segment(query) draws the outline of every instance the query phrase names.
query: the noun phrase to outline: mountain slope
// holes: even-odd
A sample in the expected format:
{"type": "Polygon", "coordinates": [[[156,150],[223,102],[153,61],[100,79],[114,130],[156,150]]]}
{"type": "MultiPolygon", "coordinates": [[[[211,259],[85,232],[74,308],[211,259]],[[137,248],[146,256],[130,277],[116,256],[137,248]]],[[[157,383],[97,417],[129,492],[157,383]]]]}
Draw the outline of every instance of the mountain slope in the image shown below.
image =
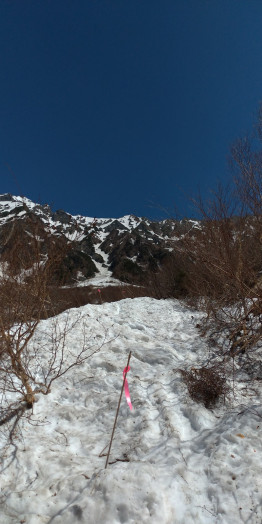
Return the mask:
{"type": "Polygon", "coordinates": [[[177,234],[188,230],[197,224],[193,221],[178,221],[170,219],[158,222],[130,215],[118,218],[92,218],[79,215],[73,216],[62,210],[52,211],[48,204],[43,205],[37,204],[26,198],[8,194],[0,195],[0,236],[2,233],[2,240],[1,245],[5,244],[7,237],[12,242],[13,237],[12,233],[15,227],[24,232],[24,241],[34,233],[30,224],[37,224],[38,232],[44,242],[47,237],[52,237],[53,242],[63,239],[64,244],[71,244],[71,253],[65,264],[68,270],[68,275],[64,283],[69,284],[82,282],[91,283],[89,279],[97,274],[106,278],[108,282],[115,283],[114,279],[133,284],[144,284],[152,273],[156,272],[170,256],[175,244],[177,234]]]}

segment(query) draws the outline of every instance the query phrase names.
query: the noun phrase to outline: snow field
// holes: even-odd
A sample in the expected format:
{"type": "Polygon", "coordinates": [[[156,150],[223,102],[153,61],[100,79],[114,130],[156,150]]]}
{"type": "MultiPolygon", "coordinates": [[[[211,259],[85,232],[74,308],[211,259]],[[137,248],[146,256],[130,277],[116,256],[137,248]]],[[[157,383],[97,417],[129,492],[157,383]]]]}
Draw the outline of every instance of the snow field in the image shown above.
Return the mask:
{"type": "MultiPolygon", "coordinates": [[[[22,522],[29,524],[70,524],[80,522],[87,524],[163,524],[235,524],[239,523],[262,524],[262,484],[260,467],[262,456],[261,438],[262,412],[260,395],[242,397],[241,385],[236,385],[237,401],[230,400],[211,411],[190,399],[177,368],[201,365],[207,359],[208,349],[195,326],[201,315],[185,308],[179,301],[137,298],[99,305],[89,305],[63,313],[57,317],[59,326],[63,327],[68,315],[72,324],[81,314],[81,319],[68,334],[66,344],[69,352],[82,346],[84,334],[83,323],[86,327],[85,340],[91,353],[104,342],[99,352],[91,356],[81,368],[75,368],[55,382],[49,396],[40,396],[35,408],[31,425],[23,421],[23,438],[15,440],[17,448],[11,447],[6,453],[2,464],[0,522],[11,524],[22,522]],[[131,413],[123,396],[108,468],[104,469],[107,451],[122,383],[122,375],[129,352],[133,352],[127,377],[133,408],[131,413]]],[[[36,337],[44,350],[50,342],[47,335],[51,331],[52,319],[41,322],[36,337]]]]}

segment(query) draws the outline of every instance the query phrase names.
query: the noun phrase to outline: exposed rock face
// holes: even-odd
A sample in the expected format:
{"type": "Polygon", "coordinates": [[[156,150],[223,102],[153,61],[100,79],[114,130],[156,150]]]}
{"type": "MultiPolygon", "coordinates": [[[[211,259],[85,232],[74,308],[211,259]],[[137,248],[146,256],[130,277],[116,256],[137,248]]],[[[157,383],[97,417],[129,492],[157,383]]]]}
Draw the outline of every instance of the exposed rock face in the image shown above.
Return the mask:
{"type": "Polygon", "coordinates": [[[0,201],[13,201],[13,196],[11,194],[8,193],[0,195],[0,201]]]}
{"type": "Polygon", "coordinates": [[[117,229],[118,230],[127,230],[128,232],[128,228],[122,224],[117,220],[113,220],[109,225],[105,227],[104,231],[106,232],[110,232],[117,229]]]}
{"type": "Polygon", "coordinates": [[[57,282],[64,285],[74,283],[78,281],[82,281],[94,276],[97,271],[97,269],[91,257],[80,251],[76,249],[74,249],[67,254],[63,259],[56,273],[55,274],[57,282]]]}
{"type": "Polygon", "coordinates": [[[29,248],[37,226],[37,234],[40,240],[42,257],[47,251],[47,244],[54,243],[60,246],[70,245],[70,251],[65,256],[60,268],[56,273],[57,279],[66,284],[90,278],[103,267],[107,266],[114,277],[128,283],[145,283],[151,273],[155,273],[168,258],[175,247],[176,236],[182,232],[186,232],[198,225],[192,221],[178,221],[170,219],[158,222],[130,215],[117,219],[96,219],[80,216],[73,216],[60,209],[53,213],[48,204],[42,205],[33,203],[29,199],[6,194],[0,196],[0,255],[11,246],[15,239],[14,230],[20,230],[19,234],[24,244],[28,243],[29,248]]]}
{"type": "Polygon", "coordinates": [[[55,222],[59,222],[63,225],[66,224],[70,224],[72,221],[72,216],[62,210],[57,210],[56,212],[52,214],[52,218],[55,222]]]}

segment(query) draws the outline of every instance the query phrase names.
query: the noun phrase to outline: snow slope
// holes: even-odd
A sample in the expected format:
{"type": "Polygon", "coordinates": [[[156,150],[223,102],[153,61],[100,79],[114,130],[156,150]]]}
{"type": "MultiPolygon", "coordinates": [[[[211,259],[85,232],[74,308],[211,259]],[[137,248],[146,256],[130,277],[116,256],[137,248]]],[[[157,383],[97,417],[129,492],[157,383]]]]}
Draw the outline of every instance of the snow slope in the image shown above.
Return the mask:
{"type": "MultiPolygon", "coordinates": [[[[206,361],[209,352],[196,327],[201,315],[188,310],[179,301],[139,298],[98,305],[89,305],[62,313],[57,319],[61,326],[69,314],[72,321],[81,313],[81,319],[68,335],[67,348],[81,347],[84,321],[89,331],[90,353],[104,340],[109,341],[79,369],[73,369],[54,384],[50,395],[40,398],[34,408],[34,414],[31,424],[24,420],[23,438],[17,438],[15,447],[6,450],[2,464],[0,522],[6,524],[59,524],[83,523],[88,524],[161,524],[236,524],[241,523],[262,524],[261,432],[262,422],[261,393],[252,391],[248,393],[243,383],[236,384],[235,396],[213,410],[208,410],[190,399],[178,369],[198,365],[206,361]],[[122,382],[122,375],[129,351],[133,351],[128,379],[133,408],[131,413],[123,397],[108,468],[105,470],[105,456],[110,437],[122,382]]],[[[41,322],[36,336],[39,343],[47,344],[47,334],[51,330],[52,318],[41,322]]]]}

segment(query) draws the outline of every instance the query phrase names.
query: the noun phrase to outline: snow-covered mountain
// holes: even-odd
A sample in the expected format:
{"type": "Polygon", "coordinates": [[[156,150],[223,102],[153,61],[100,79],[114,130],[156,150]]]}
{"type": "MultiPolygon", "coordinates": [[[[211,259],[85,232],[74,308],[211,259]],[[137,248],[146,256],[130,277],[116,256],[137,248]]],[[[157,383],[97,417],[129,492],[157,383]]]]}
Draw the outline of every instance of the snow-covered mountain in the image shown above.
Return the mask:
{"type": "Polygon", "coordinates": [[[0,225],[4,224],[10,221],[18,218],[23,219],[32,213],[41,220],[48,228],[51,233],[58,234],[63,234],[69,239],[73,241],[77,235],[78,240],[92,229],[95,234],[95,243],[103,242],[113,230],[125,231],[130,233],[135,230],[141,232],[141,236],[157,242],[157,239],[166,240],[172,236],[176,227],[177,221],[168,219],[161,222],[157,221],[152,221],[146,218],[137,217],[133,215],[128,215],[118,218],[98,218],[79,215],[72,215],[62,210],[58,210],[53,212],[48,204],[43,205],[36,203],[25,197],[15,196],[8,194],[2,194],[0,197],[0,225]]]}
{"type": "Polygon", "coordinates": [[[95,282],[101,284],[101,277],[106,278],[108,283],[115,283],[114,279],[130,283],[141,284],[145,282],[150,272],[155,271],[167,260],[174,248],[177,234],[195,227],[197,223],[193,221],[180,221],[169,219],[161,221],[152,221],[148,219],[129,215],[118,218],[104,218],[86,217],[79,215],[74,216],[62,210],[52,211],[48,204],[42,205],[33,202],[27,198],[4,193],[0,197],[0,232],[14,226],[14,222],[19,228],[20,234],[25,234],[25,242],[30,232],[29,220],[42,225],[41,230],[55,238],[61,237],[72,243],[76,256],[74,262],[70,264],[75,266],[70,284],[74,281],[92,283],[91,278],[96,278],[95,282]]]}

